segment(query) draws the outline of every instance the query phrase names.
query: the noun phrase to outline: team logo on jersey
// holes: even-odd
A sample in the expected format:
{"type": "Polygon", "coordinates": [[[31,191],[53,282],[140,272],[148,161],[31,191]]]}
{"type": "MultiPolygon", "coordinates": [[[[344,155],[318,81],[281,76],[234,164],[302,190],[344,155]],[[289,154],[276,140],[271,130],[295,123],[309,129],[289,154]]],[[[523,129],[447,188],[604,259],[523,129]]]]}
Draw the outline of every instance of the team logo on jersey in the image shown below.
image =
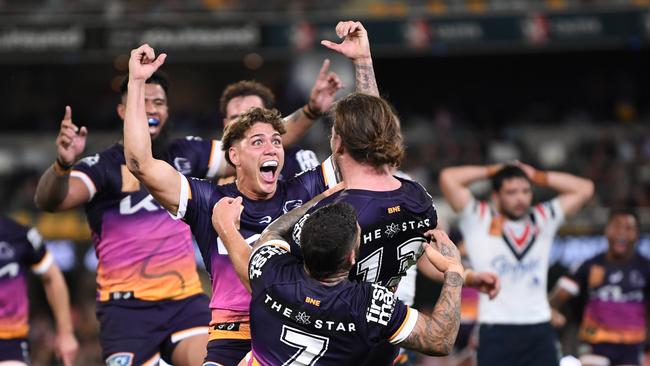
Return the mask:
{"type": "Polygon", "coordinates": [[[400,232],[400,227],[396,223],[392,223],[388,225],[386,225],[386,227],[385,234],[390,238],[394,237],[396,234],[400,232]]]}
{"type": "Polygon", "coordinates": [[[173,162],[175,167],[177,171],[184,175],[191,173],[192,169],[191,164],[189,160],[183,157],[176,157],[173,162]]]}
{"type": "Polygon", "coordinates": [[[311,324],[310,317],[310,316],[305,313],[307,312],[299,312],[295,317],[296,322],[306,325],[311,324]]]}
{"type": "Polygon", "coordinates": [[[134,357],[133,353],[123,352],[119,353],[116,353],[108,357],[105,362],[106,362],[106,366],[131,366],[133,361],[133,357],[134,357]]]}
{"type": "Polygon", "coordinates": [[[527,222],[521,234],[517,235],[509,228],[504,225],[503,224],[502,237],[511,251],[520,262],[523,258],[532,247],[536,240],[538,235],[539,229],[535,223],[535,215],[531,213],[530,216],[530,222],[527,222]]]}
{"type": "Polygon", "coordinates": [[[390,207],[387,210],[388,213],[391,214],[397,213],[401,211],[401,209],[399,205],[398,206],[390,207]]]}
{"type": "Polygon", "coordinates": [[[285,202],[283,208],[283,212],[286,213],[296,208],[301,206],[303,203],[303,201],[301,200],[290,200],[285,202]]]}
{"type": "Polygon", "coordinates": [[[13,258],[15,253],[14,252],[13,248],[6,242],[0,242],[0,260],[4,260],[11,259],[13,258]]]}
{"type": "Polygon", "coordinates": [[[80,162],[85,164],[90,167],[98,163],[100,158],[99,154],[94,154],[96,155],[86,157],[81,160],[80,162]]]}
{"type": "Polygon", "coordinates": [[[641,287],[645,287],[646,283],[646,281],[642,274],[638,271],[637,270],[633,270],[629,272],[630,282],[633,286],[641,287]]]}

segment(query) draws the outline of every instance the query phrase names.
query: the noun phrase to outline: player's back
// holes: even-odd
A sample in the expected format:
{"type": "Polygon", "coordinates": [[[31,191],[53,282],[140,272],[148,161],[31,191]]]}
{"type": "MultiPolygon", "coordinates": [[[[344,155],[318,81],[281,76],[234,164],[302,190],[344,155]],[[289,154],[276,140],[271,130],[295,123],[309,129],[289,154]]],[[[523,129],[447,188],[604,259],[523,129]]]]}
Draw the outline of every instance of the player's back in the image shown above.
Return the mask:
{"type": "Polygon", "coordinates": [[[409,334],[417,316],[405,305],[396,299],[388,289],[377,284],[355,283],[345,280],[334,285],[327,285],[309,277],[300,261],[280,247],[268,245],[257,250],[252,256],[249,271],[252,287],[251,316],[252,350],[255,361],[262,365],[278,365],[282,364],[332,366],[357,365],[366,358],[369,351],[380,342],[388,340],[399,342],[409,334]]]}
{"type": "MultiPolygon", "coordinates": [[[[336,201],[344,201],[351,204],[355,209],[361,230],[361,244],[357,262],[350,272],[350,279],[381,284],[394,290],[408,268],[415,264],[423,252],[423,244],[426,240],[423,234],[437,226],[437,215],[431,197],[420,184],[411,180],[396,177],[402,183],[398,189],[390,191],[375,191],[356,189],[346,189],[336,196],[331,196],[317,205],[315,209],[336,201]]],[[[295,243],[299,243],[301,221],[294,231],[292,239],[295,243]]],[[[291,250],[295,253],[300,250],[296,247],[291,250]]]]}

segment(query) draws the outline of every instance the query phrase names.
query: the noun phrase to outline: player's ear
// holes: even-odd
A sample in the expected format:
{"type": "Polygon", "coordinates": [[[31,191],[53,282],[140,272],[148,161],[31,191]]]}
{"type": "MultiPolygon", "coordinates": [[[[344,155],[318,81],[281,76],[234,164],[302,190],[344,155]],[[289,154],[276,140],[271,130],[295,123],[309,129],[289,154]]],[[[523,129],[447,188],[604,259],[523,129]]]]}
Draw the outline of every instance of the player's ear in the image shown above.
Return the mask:
{"type": "Polygon", "coordinates": [[[351,265],[352,266],[354,266],[356,263],[356,254],[355,250],[351,250],[349,254],[349,258],[348,258],[351,265]]]}
{"type": "Polygon", "coordinates": [[[228,151],[229,156],[230,160],[236,167],[240,165],[239,156],[238,152],[236,148],[231,146],[228,151]]]}
{"type": "Polygon", "coordinates": [[[126,105],[122,103],[120,103],[116,106],[116,110],[118,115],[123,122],[124,122],[126,105]]]}

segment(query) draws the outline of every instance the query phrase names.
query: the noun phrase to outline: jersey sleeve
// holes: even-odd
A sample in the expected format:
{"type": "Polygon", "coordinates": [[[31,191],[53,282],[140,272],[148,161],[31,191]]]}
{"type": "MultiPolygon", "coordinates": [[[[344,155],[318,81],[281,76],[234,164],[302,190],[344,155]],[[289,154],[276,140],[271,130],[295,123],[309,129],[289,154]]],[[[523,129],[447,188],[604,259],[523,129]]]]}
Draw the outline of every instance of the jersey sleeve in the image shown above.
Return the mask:
{"type": "Polygon", "coordinates": [[[289,182],[293,184],[298,184],[306,189],[310,197],[314,197],[323,192],[329,188],[333,187],[341,181],[336,166],[332,157],[331,156],[317,167],[313,169],[304,172],[291,179],[289,182]]]}
{"type": "Polygon", "coordinates": [[[459,227],[462,232],[468,232],[476,228],[482,221],[487,219],[490,215],[490,209],[487,202],[478,200],[472,196],[470,200],[465,206],[460,213],[459,220],[459,227]]]}
{"type": "Polygon", "coordinates": [[[369,298],[365,312],[365,320],[367,324],[368,336],[370,340],[377,343],[386,340],[393,344],[398,344],[403,341],[410,335],[414,328],[419,315],[417,310],[409,307],[396,297],[394,293],[387,288],[377,284],[373,284],[369,286],[370,292],[369,298]]]}
{"type": "Polygon", "coordinates": [[[106,162],[104,161],[105,157],[98,154],[82,158],[78,163],[73,166],[70,176],[80,179],[87,188],[90,194],[89,201],[91,201],[97,192],[103,191],[108,183],[106,162]]]}
{"type": "Polygon", "coordinates": [[[27,265],[31,266],[32,270],[35,274],[43,274],[53,265],[53,257],[47,250],[41,235],[35,227],[30,229],[25,232],[25,242],[27,248],[25,252],[25,261],[27,265]]]}
{"type": "Polygon", "coordinates": [[[251,255],[248,266],[249,278],[253,292],[257,289],[261,289],[265,288],[267,284],[274,284],[279,275],[288,273],[284,269],[286,266],[295,265],[295,258],[292,262],[292,256],[288,255],[290,250],[287,242],[280,240],[271,240],[258,247],[251,255]]]}
{"type": "Polygon", "coordinates": [[[543,229],[550,230],[554,232],[564,223],[565,216],[561,206],[558,198],[548,201],[543,202],[534,206],[534,210],[536,215],[539,220],[539,224],[543,229]]]}
{"type": "Polygon", "coordinates": [[[170,147],[169,151],[170,157],[170,162],[178,171],[187,176],[202,178],[213,179],[224,175],[226,164],[223,151],[221,149],[221,142],[218,140],[203,140],[198,137],[188,136],[187,138],[175,140],[170,147]]]}

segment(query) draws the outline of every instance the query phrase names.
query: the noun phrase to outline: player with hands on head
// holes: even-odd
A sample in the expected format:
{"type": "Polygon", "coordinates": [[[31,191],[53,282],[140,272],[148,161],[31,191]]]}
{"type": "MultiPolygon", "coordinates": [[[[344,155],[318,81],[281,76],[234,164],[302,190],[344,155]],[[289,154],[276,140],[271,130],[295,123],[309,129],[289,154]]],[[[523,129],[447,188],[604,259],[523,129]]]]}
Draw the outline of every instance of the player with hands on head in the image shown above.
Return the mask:
{"type": "Polygon", "coordinates": [[[500,278],[502,286],[499,296],[489,302],[484,294],[479,297],[479,346],[477,352],[478,366],[499,364],[520,365],[551,365],[559,363],[556,334],[550,323],[551,312],[547,298],[547,278],[551,245],[556,232],[566,217],[576,214],[593,194],[593,183],[587,179],[556,171],[542,171],[520,162],[485,166],[468,166],[450,167],[443,169],[440,175],[440,186],[444,196],[454,210],[460,214],[459,226],[465,240],[465,244],[470,261],[477,271],[494,271],[500,278]],[[470,183],[484,179],[492,179],[491,203],[475,199],[469,188],[470,183]],[[558,196],[552,200],[533,205],[533,184],[558,191],[558,196]]]}

